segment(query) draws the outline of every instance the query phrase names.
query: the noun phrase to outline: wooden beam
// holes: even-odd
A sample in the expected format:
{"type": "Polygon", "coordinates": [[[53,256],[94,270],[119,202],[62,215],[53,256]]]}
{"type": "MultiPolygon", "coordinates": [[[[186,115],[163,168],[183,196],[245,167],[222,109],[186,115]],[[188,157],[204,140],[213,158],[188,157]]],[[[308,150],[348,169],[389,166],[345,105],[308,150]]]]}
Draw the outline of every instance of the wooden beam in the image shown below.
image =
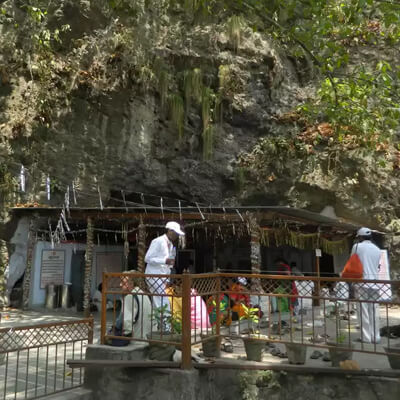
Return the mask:
{"type": "Polygon", "coordinates": [[[185,272],[184,272],[182,276],[182,369],[188,369],[192,368],[191,351],[191,275],[185,272]]]}
{"type": "Polygon", "coordinates": [[[107,359],[99,360],[86,360],[68,359],[67,363],[71,368],[92,367],[116,367],[147,368],[180,368],[181,364],[179,362],[165,361],[166,362],[149,360],[143,361],[121,360],[111,360],[107,359]]]}

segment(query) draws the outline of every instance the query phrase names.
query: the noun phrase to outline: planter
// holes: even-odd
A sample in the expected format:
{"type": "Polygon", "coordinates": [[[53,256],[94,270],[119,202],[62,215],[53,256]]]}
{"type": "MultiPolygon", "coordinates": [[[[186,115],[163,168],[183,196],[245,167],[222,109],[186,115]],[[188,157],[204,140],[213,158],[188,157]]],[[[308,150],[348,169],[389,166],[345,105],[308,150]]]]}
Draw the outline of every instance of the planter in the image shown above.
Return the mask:
{"type": "Polygon", "coordinates": [[[340,363],[341,361],[352,360],[353,352],[352,350],[346,349],[342,349],[348,347],[348,343],[340,344],[332,342],[327,342],[328,346],[333,346],[329,348],[329,352],[331,360],[331,363],[333,367],[340,367],[340,363]]]}
{"type": "Polygon", "coordinates": [[[306,360],[307,352],[307,345],[298,343],[292,343],[290,344],[285,344],[288,358],[290,364],[305,364],[306,360]]]}
{"type": "Polygon", "coordinates": [[[203,353],[205,357],[214,357],[218,358],[220,357],[220,353],[219,338],[215,336],[203,335],[201,334],[202,343],[202,347],[203,353]]]}
{"type": "MultiPolygon", "coordinates": [[[[162,343],[149,343],[149,357],[151,360],[164,361],[171,361],[174,353],[175,353],[176,347],[174,344],[162,343]]],[[[168,342],[166,341],[177,342],[181,342],[181,335],[177,334],[165,334],[164,332],[162,336],[160,332],[155,332],[146,335],[148,340],[158,340],[168,342]]]]}
{"type": "Polygon", "coordinates": [[[396,355],[391,355],[387,354],[388,360],[390,365],[392,369],[400,369],[400,345],[396,345],[393,347],[384,347],[385,352],[388,353],[396,353],[396,355]]]}
{"type": "Polygon", "coordinates": [[[262,359],[262,352],[265,347],[267,340],[262,340],[250,337],[242,337],[243,340],[247,357],[248,360],[253,361],[259,361],[259,363],[262,359]]]}

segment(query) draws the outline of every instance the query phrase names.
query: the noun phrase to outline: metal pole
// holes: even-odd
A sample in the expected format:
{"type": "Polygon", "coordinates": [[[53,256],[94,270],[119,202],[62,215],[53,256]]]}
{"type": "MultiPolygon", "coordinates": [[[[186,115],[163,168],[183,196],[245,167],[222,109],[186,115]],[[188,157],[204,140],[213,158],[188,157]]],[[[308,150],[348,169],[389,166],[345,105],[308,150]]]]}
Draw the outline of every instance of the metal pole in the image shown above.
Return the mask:
{"type": "Polygon", "coordinates": [[[182,273],[182,360],[181,369],[192,369],[191,350],[191,286],[191,275],[186,272],[182,273]]]}
{"type": "Polygon", "coordinates": [[[319,299],[321,291],[320,272],[320,262],[318,253],[317,251],[316,260],[316,273],[318,280],[317,279],[316,291],[315,296],[318,297],[315,301],[315,306],[320,306],[320,299],[319,299]]]}
{"type": "Polygon", "coordinates": [[[93,344],[94,328],[94,318],[92,314],[91,314],[89,318],[88,338],[88,344],[93,344]]]}
{"type": "Polygon", "coordinates": [[[221,324],[220,305],[221,282],[221,278],[219,274],[218,274],[215,279],[216,279],[216,327],[215,332],[217,336],[217,348],[220,349],[221,347],[220,325],[221,324]]]}

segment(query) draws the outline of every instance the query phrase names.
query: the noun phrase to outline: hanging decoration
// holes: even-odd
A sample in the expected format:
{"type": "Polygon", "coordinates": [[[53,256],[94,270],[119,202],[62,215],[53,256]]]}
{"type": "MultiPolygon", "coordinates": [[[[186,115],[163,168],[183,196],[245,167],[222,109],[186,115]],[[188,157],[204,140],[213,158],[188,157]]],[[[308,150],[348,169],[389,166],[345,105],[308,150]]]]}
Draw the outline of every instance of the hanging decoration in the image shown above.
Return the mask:
{"type": "Polygon", "coordinates": [[[202,219],[205,220],[205,218],[200,208],[198,203],[197,202],[195,203],[202,219]]]}
{"type": "Polygon", "coordinates": [[[46,186],[47,200],[50,200],[51,196],[50,189],[50,178],[51,177],[47,176],[46,181],[46,186]]]}
{"type": "Polygon", "coordinates": [[[70,216],[70,191],[69,186],[68,184],[67,189],[65,195],[65,207],[69,216],[70,216]]]}
{"type": "Polygon", "coordinates": [[[122,234],[124,241],[124,252],[125,262],[125,266],[127,266],[127,262],[129,255],[129,251],[128,232],[128,223],[124,223],[123,226],[122,231],[123,229],[123,234],[122,234]]]}
{"type": "Polygon", "coordinates": [[[235,210],[236,212],[239,216],[242,222],[244,222],[244,218],[243,217],[239,211],[238,209],[235,210]]]}
{"type": "Polygon", "coordinates": [[[98,184],[97,186],[99,197],[99,202],[101,211],[102,210],[105,208],[103,206],[101,194],[100,187],[98,184]]]}
{"type": "Polygon", "coordinates": [[[76,192],[75,184],[73,180],[72,182],[72,188],[74,203],[74,205],[77,205],[76,192]]]}
{"type": "Polygon", "coordinates": [[[144,194],[142,193],[140,193],[141,200],[144,206],[145,213],[147,214],[147,210],[145,206],[145,201],[144,194]]]}
{"type": "Polygon", "coordinates": [[[21,165],[20,176],[20,184],[21,192],[25,192],[25,169],[23,165],[21,165]]]}
{"type": "Polygon", "coordinates": [[[319,232],[313,233],[304,233],[297,231],[293,231],[283,227],[284,228],[261,228],[261,242],[263,246],[269,247],[273,245],[277,247],[287,245],[304,250],[313,250],[320,247],[326,253],[332,255],[345,254],[349,252],[349,237],[345,237],[339,240],[331,240],[322,236],[319,232]]]}
{"type": "Polygon", "coordinates": [[[126,212],[128,213],[128,208],[126,203],[125,194],[123,190],[121,190],[121,193],[123,200],[126,212]]]}
{"type": "Polygon", "coordinates": [[[338,240],[329,240],[323,237],[321,237],[321,247],[324,252],[328,254],[335,255],[342,254],[346,254],[350,253],[350,238],[348,237],[338,240]]]}

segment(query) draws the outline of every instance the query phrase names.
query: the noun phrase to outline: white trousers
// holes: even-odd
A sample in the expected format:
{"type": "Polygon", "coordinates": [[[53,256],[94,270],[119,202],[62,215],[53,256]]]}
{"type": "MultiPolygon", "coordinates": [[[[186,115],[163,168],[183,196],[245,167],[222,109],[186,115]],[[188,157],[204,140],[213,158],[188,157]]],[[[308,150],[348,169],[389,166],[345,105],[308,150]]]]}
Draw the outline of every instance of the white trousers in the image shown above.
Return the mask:
{"type": "MultiPolygon", "coordinates": [[[[379,303],[362,303],[361,301],[359,309],[359,317],[361,333],[361,339],[365,342],[376,343],[380,342],[380,334],[379,311],[379,303]]],[[[358,291],[359,299],[362,300],[377,301],[379,298],[379,289],[363,288],[359,288],[358,291]]]]}
{"type": "Polygon", "coordinates": [[[164,296],[157,296],[155,295],[151,296],[152,302],[154,308],[160,308],[166,305],[166,310],[164,311],[170,312],[170,303],[165,291],[167,282],[168,282],[168,277],[164,278],[157,277],[150,277],[145,279],[150,293],[153,294],[166,295],[164,296]]]}

